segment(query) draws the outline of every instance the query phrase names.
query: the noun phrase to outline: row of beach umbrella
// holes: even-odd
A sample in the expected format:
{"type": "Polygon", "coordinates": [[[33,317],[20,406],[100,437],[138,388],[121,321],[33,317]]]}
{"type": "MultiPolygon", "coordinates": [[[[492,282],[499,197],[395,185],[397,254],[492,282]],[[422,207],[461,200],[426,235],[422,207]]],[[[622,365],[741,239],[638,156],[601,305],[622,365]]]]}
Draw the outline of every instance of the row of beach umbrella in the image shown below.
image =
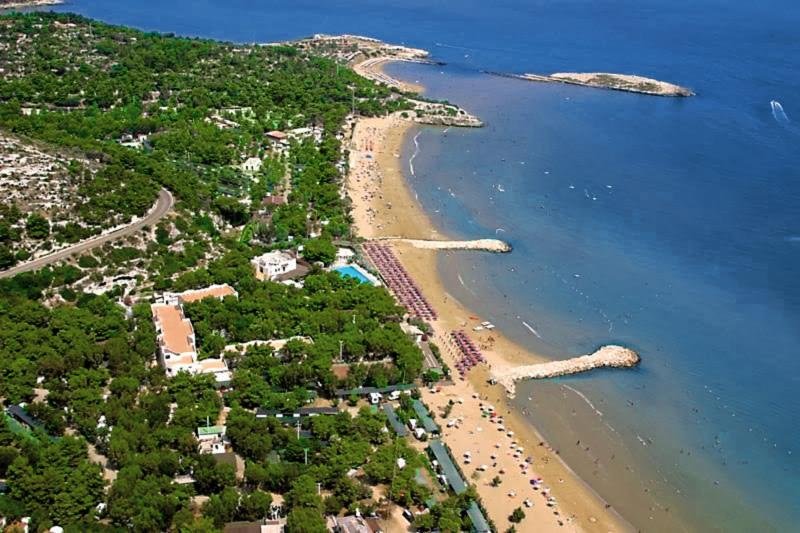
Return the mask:
{"type": "Polygon", "coordinates": [[[368,243],[363,246],[366,255],[378,270],[390,289],[404,307],[413,315],[425,320],[435,320],[437,316],[436,312],[424,296],[417,284],[398,260],[393,252],[388,246],[377,243],[368,243]]]}

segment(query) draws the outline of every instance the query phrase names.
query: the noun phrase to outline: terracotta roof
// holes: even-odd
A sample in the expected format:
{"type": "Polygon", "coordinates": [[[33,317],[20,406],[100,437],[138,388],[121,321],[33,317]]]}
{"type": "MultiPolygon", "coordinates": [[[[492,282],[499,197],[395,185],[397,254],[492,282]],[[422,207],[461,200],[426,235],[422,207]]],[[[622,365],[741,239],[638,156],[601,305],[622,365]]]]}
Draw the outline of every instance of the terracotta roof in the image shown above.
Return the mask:
{"type": "Polygon", "coordinates": [[[231,522],[224,525],[223,533],[261,533],[261,524],[257,522],[231,522]]]}
{"type": "Polygon", "coordinates": [[[275,130],[276,131],[271,131],[266,133],[265,135],[272,138],[279,139],[285,139],[287,136],[287,134],[283,132],[275,130]]]}
{"type": "Polygon", "coordinates": [[[209,297],[213,297],[222,298],[226,296],[237,294],[235,290],[230,286],[226,284],[221,285],[215,285],[202,289],[192,290],[186,291],[178,295],[179,299],[182,303],[190,303],[209,297]]]}
{"type": "Polygon", "coordinates": [[[170,357],[168,360],[165,360],[165,366],[170,369],[183,366],[189,366],[195,363],[195,358],[194,347],[192,347],[192,351],[189,353],[183,353],[182,355],[170,357]]]}
{"type": "Polygon", "coordinates": [[[182,310],[178,306],[174,306],[163,304],[153,304],[151,309],[162,333],[162,342],[165,348],[171,352],[178,354],[189,352],[194,352],[194,346],[190,340],[193,330],[190,321],[183,316],[182,310]]]}
{"type": "Polygon", "coordinates": [[[262,201],[262,205],[283,205],[287,203],[286,198],[282,195],[267,195],[262,201]]]}
{"type": "Polygon", "coordinates": [[[202,360],[197,363],[200,368],[204,371],[208,371],[227,370],[227,366],[223,360],[215,358],[210,359],[206,359],[202,360]]]}

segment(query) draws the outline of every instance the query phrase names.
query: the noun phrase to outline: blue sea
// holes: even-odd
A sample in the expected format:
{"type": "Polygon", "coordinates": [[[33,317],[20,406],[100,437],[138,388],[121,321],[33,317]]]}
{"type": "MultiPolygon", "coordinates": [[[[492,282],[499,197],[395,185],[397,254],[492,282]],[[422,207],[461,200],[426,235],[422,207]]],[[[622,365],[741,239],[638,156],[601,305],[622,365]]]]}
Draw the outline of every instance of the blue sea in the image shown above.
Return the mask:
{"type": "MultiPolygon", "coordinates": [[[[76,0],[57,9],[151,30],[245,42],[267,42],[319,33],[358,33],[427,49],[446,66],[392,65],[394,75],[423,82],[430,96],[457,102],[487,121],[481,130],[421,128],[411,184],[438,226],[452,235],[470,237],[498,236],[514,244],[511,255],[450,254],[442,257],[439,268],[450,291],[518,342],[552,358],[589,352],[606,343],[621,343],[639,350],[644,363],[634,371],[608,371],[521,386],[516,403],[579,474],[638,529],[649,531],[790,531],[800,523],[800,193],[800,5],[795,1],[675,0],[321,1],[158,1],[76,0]],[[688,86],[698,95],[683,100],[497,78],[481,71],[530,72],[601,71],[639,74],[688,86]]],[[[406,157],[417,147],[409,141],[406,157]]]]}

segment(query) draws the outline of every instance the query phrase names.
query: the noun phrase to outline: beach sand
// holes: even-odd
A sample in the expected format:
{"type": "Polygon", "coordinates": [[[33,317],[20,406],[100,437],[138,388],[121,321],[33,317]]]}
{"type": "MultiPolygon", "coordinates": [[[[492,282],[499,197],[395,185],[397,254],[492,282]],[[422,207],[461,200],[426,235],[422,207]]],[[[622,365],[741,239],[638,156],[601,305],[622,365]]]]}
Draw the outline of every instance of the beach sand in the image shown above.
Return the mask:
{"type": "Polygon", "coordinates": [[[400,90],[406,92],[420,93],[424,88],[419,83],[396,79],[385,72],[385,66],[395,59],[391,57],[376,57],[372,58],[367,58],[359,62],[352,65],[352,68],[359,74],[374,81],[396,87],[400,90]]]}
{"type": "MultiPolygon", "coordinates": [[[[486,508],[498,531],[505,531],[511,524],[507,518],[516,507],[522,507],[527,517],[515,527],[520,531],[629,531],[633,528],[604,503],[594,491],[566,466],[529,423],[511,409],[502,387],[488,385],[489,369],[483,364],[470,371],[468,380],[440,386],[436,392],[423,391],[423,399],[437,415],[437,421],[442,427],[444,440],[450,447],[469,481],[475,484],[486,508]],[[481,414],[480,405],[489,403],[503,419],[504,432],[481,414]],[[558,504],[551,509],[542,495],[542,488],[548,488],[558,504]],[[534,491],[529,480],[540,475],[544,479],[539,491],[534,491]],[[441,417],[441,411],[451,400],[456,402],[447,419],[441,417]],[[491,479],[498,475],[502,483],[497,487],[491,487],[491,479]],[[525,450],[515,458],[512,443],[525,450]],[[521,466],[529,456],[534,459],[526,471],[521,466]],[[476,468],[487,464],[488,470],[476,474],[476,468]],[[458,419],[457,425],[447,428],[447,421],[458,419]],[[470,465],[464,459],[464,452],[471,452],[470,465]],[[523,503],[527,498],[535,505],[527,509],[523,503]]],[[[403,173],[404,162],[400,157],[406,135],[415,130],[415,125],[397,116],[362,119],[355,129],[352,140],[347,191],[353,202],[352,212],[359,235],[366,238],[395,237],[418,239],[446,238],[438,233],[410,190],[403,173]]],[[[503,367],[547,361],[502,337],[497,330],[473,332],[472,327],[485,320],[471,312],[448,294],[438,276],[437,254],[446,252],[417,248],[396,242],[392,248],[440,316],[433,324],[435,340],[449,366],[454,367],[456,350],[448,338],[450,331],[463,328],[483,351],[490,365],[503,367]]]]}

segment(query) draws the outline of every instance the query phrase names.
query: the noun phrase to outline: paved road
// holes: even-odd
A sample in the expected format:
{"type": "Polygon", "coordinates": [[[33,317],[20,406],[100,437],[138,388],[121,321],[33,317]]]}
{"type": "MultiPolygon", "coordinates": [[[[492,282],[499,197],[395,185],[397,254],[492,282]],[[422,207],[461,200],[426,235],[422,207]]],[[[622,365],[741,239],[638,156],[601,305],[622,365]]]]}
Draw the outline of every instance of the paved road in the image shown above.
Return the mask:
{"type": "Polygon", "coordinates": [[[16,266],[8,270],[0,272],[0,278],[11,277],[21,273],[36,270],[53,263],[64,260],[73,255],[77,255],[86,251],[97,247],[109,242],[135,233],[146,225],[152,226],[167,214],[174,205],[174,197],[168,190],[162,189],[156,202],[147,215],[142,219],[127,226],[118,229],[110,233],[94,237],[53,253],[16,266]]]}

